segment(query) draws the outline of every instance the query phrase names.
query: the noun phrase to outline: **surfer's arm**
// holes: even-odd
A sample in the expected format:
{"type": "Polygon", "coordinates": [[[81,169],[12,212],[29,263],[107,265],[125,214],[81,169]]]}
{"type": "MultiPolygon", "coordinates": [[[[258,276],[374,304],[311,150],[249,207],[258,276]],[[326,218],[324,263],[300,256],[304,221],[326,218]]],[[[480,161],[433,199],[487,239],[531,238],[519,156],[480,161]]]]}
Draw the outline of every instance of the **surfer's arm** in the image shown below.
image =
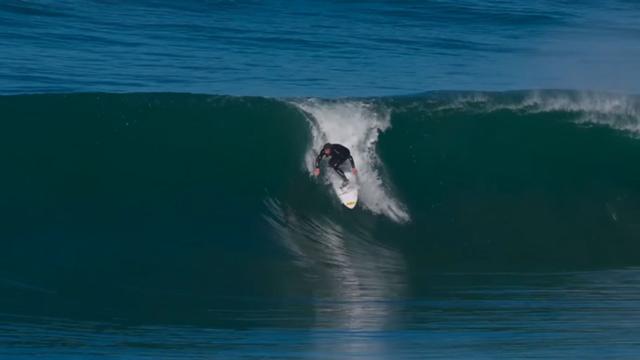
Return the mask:
{"type": "Polygon", "coordinates": [[[349,156],[348,160],[350,161],[352,172],[355,175],[357,175],[357,171],[354,160],[352,156],[349,156]]]}
{"type": "Polygon", "coordinates": [[[315,168],[318,169],[321,161],[325,155],[323,151],[322,150],[316,158],[315,163],[315,168]]]}
{"type": "Polygon", "coordinates": [[[316,158],[315,163],[315,167],[313,171],[314,176],[318,176],[320,174],[320,170],[319,166],[320,162],[325,155],[324,152],[321,151],[317,157],[316,158]]]}

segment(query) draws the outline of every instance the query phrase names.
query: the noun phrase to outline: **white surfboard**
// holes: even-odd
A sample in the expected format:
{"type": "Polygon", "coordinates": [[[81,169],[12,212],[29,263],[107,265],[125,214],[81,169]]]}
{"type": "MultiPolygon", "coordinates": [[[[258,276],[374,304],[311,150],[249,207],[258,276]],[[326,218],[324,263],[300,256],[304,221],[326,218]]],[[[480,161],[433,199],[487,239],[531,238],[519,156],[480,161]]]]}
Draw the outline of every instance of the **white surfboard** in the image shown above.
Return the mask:
{"type": "Polygon", "coordinates": [[[345,172],[345,174],[349,180],[349,183],[345,186],[341,188],[342,180],[335,173],[332,181],[332,185],[336,194],[343,205],[350,209],[355,208],[358,200],[358,189],[357,178],[353,174],[345,172]]]}

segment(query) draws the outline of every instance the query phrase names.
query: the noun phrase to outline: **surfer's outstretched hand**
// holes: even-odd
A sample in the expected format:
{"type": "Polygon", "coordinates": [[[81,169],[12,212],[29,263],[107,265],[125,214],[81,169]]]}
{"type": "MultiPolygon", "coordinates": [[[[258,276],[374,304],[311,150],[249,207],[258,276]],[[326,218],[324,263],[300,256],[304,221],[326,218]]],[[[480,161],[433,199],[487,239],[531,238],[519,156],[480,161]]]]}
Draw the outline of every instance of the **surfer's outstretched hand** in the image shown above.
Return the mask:
{"type": "Polygon", "coordinates": [[[358,173],[358,172],[356,168],[352,168],[352,173],[353,175],[357,175],[358,173]]]}
{"type": "Polygon", "coordinates": [[[313,171],[313,175],[316,176],[318,176],[320,174],[320,170],[319,168],[315,168],[313,171]]]}

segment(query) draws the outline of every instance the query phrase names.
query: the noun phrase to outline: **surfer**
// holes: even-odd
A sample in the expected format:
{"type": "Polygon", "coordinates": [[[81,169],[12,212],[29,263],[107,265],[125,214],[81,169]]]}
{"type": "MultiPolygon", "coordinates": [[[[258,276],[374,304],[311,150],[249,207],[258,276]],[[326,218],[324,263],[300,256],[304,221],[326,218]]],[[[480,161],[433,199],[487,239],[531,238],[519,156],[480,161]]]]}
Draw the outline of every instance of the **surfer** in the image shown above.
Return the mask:
{"type": "Polygon", "coordinates": [[[351,165],[351,170],[353,175],[357,175],[357,170],[353,159],[348,148],[339,144],[326,143],[323,147],[316,159],[315,163],[314,176],[318,176],[320,174],[320,170],[319,166],[320,162],[325,156],[329,157],[329,164],[343,180],[343,187],[350,182],[340,167],[346,160],[349,160],[351,165]]]}

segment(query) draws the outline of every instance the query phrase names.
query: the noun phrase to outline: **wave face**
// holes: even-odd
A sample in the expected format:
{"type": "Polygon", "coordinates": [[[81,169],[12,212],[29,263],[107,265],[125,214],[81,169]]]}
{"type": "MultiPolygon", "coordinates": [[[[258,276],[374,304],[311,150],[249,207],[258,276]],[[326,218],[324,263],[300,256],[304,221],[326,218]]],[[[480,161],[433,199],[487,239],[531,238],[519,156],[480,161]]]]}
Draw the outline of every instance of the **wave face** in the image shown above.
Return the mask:
{"type": "MultiPolygon", "coordinates": [[[[435,271],[531,271],[589,269],[640,265],[640,246],[637,241],[640,221],[640,142],[637,137],[640,103],[636,97],[559,91],[495,93],[433,93],[404,97],[343,100],[296,99],[288,100],[182,94],[104,94],[0,96],[2,169],[0,200],[3,224],[0,228],[0,289],[3,308],[15,313],[54,312],[88,317],[115,316],[134,308],[137,317],[172,316],[165,307],[181,307],[180,321],[205,322],[196,309],[226,296],[310,293],[343,299],[344,320],[352,325],[359,309],[349,305],[349,299],[375,299],[386,293],[399,297],[411,292],[424,274],[435,271]],[[362,204],[353,212],[338,204],[326,179],[310,176],[312,157],[324,141],[340,142],[350,147],[361,172],[362,204]]],[[[314,310],[316,320],[328,314],[320,306],[314,310]]],[[[385,313],[385,304],[371,303],[378,313],[385,313]]]]}

